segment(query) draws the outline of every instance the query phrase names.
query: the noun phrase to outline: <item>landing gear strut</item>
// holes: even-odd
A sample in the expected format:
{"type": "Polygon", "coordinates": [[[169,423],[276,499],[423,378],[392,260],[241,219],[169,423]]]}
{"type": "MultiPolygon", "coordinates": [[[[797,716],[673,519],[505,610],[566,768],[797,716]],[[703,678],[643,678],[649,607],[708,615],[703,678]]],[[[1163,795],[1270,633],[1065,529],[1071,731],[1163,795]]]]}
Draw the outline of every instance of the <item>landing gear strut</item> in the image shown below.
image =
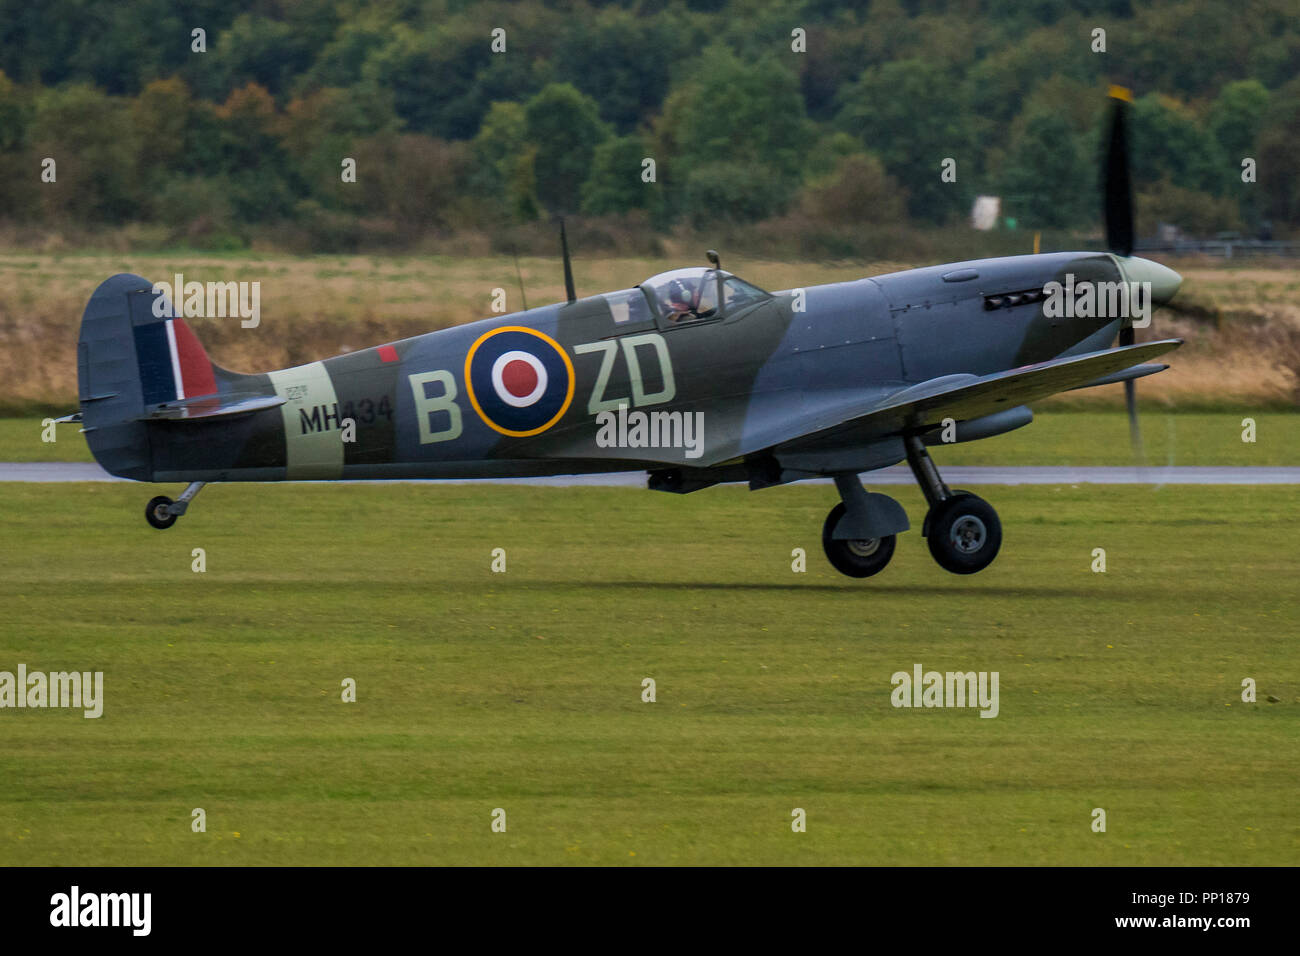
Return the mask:
{"type": "Polygon", "coordinates": [[[904,438],[908,463],[930,506],[922,529],[933,557],[940,566],[953,573],[968,574],[980,571],[992,562],[1000,549],[1002,537],[1000,521],[994,509],[983,499],[968,492],[950,490],[942,480],[920,437],[909,436],[904,438]]]}
{"type": "Polygon", "coordinates": [[[888,564],[894,553],[897,533],[908,529],[909,525],[905,512],[895,500],[884,495],[866,492],[856,474],[838,474],[834,479],[842,501],[831,510],[824,524],[822,537],[824,550],[831,565],[847,576],[862,578],[879,573],[888,564]]]}
{"type": "Polygon", "coordinates": [[[146,506],[145,517],[151,526],[160,530],[170,528],[180,516],[186,513],[189,504],[207,482],[191,482],[176,502],[165,496],[157,496],[150,500],[146,506]]]}

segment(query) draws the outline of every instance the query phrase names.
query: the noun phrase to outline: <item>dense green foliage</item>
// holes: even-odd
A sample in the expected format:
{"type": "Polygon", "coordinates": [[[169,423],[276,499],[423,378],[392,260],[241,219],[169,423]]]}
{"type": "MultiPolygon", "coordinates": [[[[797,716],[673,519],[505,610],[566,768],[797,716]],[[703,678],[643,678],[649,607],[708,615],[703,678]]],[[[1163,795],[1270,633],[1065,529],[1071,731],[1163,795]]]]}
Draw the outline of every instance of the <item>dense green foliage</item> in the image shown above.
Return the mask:
{"type": "Polygon", "coordinates": [[[1133,85],[1135,175],[1145,229],[1164,221],[1201,235],[1225,230],[1294,232],[1300,224],[1300,23],[1293,0],[1258,0],[1245,12],[1211,0],[1085,3],[1080,0],[804,0],[471,3],[454,0],[272,0],[175,4],[162,0],[0,0],[0,219],[16,225],[166,223],[176,240],[241,245],[260,229],[289,225],[320,249],[404,243],[423,233],[495,228],[558,213],[650,218],[657,226],[742,224],[785,217],[793,230],[809,222],[950,224],[964,219],[976,194],[1002,195],[1004,213],[1030,229],[1086,230],[1097,222],[1096,168],[1107,82],[1133,85]],[[40,180],[46,157],[56,160],[57,182],[40,180]],[[1257,182],[1243,182],[1242,161],[1257,161],[1257,182]],[[945,159],[955,161],[956,181],[940,178],[945,159]],[[344,182],[344,160],[356,162],[356,182],[344,182]]]}

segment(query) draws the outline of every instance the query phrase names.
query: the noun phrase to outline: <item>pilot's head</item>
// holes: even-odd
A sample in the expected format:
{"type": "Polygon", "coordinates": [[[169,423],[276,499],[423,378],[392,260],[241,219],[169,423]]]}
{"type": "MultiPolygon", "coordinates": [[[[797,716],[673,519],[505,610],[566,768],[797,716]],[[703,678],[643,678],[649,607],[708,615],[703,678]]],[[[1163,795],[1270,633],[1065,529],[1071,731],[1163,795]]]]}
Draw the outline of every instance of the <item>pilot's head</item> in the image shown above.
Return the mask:
{"type": "Polygon", "coordinates": [[[695,283],[679,278],[670,281],[667,291],[667,300],[672,307],[680,311],[694,309],[695,299],[693,287],[695,283]]]}

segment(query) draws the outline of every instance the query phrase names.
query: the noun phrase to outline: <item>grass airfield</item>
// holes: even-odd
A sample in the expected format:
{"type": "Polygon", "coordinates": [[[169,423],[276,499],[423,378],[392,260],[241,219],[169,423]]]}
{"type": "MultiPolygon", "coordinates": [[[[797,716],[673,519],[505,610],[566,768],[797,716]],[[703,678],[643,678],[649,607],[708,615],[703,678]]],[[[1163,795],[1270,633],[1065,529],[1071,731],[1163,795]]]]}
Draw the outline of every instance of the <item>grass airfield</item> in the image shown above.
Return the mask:
{"type": "MultiPolygon", "coordinates": [[[[1300,550],[1287,517],[1300,511],[1300,487],[981,487],[1004,519],[1004,551],[988,571],[964,579],[935,566],[917,529],[902,536],[892,565],[877,578],[856,582],[834,573],[820,554],[820,524],[836,497],[829,487],[716,488],[680,498],[633,489],[476,486],[210,486],[173,530],[158,533],[143,523],[144,485],[0,485],[0,670],[104,670],[105,714],[96,721],[69,710],[0,710],[0,862],[7,864],[1298,864],[1300,829],[1295,810],[1300,722],[1300,550]],[[976,709],[893,709],[889,675],[918,663],[928,670],[998,670],[1000,716],[981,720],[976,709]],[[1258,703],[1241,702],[1244,677],[1258,681],[1258,703]],[[791,549],[807,550],[807,573],[791,571],[791,549]],[[207,811],[207,833],[191,832],[191,809],[207,811]],[[791,832],[793,808],[807,810],[807,833],[791,832]],[[506,549],[507,572],[491,573],[492,549],[506,549]],[[358,702],[340,702],[342,680],[356,680],[358,702]],[[1107,573],[1089,570],[1096,547],[1107,549],[1107,573]],[[1107,811],[1107,833],[1091,832],[1094,807],[1107,811]],[[641,702],[643,678],[657,681],[657,702],[641,702]],[[205,549],[207,572],[192,572],[192,548],[205,549]],[[506,810],[507,832],[491,832],[493,809],[506,810]]],[[[915,487],[893,489],[918,529],[924,510],[915,487]]],[[[1112,415],[1116,446],[1124,442],[1122,415],[1112,415]]]]}

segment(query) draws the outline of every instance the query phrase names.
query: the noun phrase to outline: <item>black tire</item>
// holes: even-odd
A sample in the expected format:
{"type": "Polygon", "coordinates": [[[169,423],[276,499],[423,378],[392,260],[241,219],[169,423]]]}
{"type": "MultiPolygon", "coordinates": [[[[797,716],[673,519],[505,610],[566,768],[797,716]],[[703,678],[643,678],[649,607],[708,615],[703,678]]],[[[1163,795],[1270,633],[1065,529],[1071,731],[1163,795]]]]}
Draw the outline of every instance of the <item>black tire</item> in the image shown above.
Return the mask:
{"type": "Polygon", "coordinates": [[[928,546],[936,562],[945,569],[955,574],[973,574],[987,567],[997,556],[1002,540],[1002,529],[996,511],[983,498],[968,493],[949,498],[932,508],[926,520],[928,546]]]}
{"type": "MultiPolygon", "coordinates": [[[[929,537],[931,516],[935,513],[935,509],[930,509],[923,521],[922,536],[927,538],[929,537]]],[[[949,492],[949,498],[964,497],[971,497],[972,493],[964,490],[952,489],[949,492]]]]}
{"type": "Polygon", "coordinates": [[[831,533],[847,509],[842,501],[830,511],[823,528],[823,548],[829,562],[838,571],[850,577],[861,578],[869,577],[882,571],[892,558],[896,544],[896,534],[866,541],[833,539],[831,533]]]}
{"type": "Polygon", "coordinates": [[[159,530],[169,528],[176,522],[178,515],[168,513],[164,510],[174,503],[171,498],[164,496],[156,496],[148,502],[145,513],[146,519],[151,526],[159,530]]]}

